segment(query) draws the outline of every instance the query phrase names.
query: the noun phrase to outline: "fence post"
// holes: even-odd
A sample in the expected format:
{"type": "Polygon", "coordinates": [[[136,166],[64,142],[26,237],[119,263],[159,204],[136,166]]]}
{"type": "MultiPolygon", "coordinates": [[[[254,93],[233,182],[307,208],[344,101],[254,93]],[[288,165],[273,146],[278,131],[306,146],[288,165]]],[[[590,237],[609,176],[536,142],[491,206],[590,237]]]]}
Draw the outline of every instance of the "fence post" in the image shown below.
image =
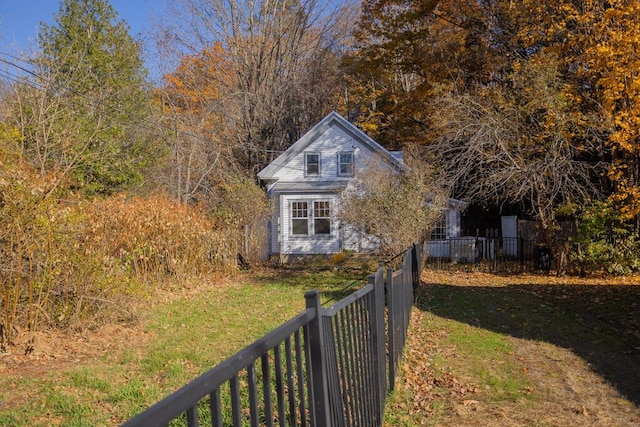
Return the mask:
{"type": "Polygon", "coordinates": [[[396,327],[396,311],[398,302],[396,300],[396,293],[393,281],[393,268],[388,268],[386,276],[387,300],[388,336],[387,343],[388,341],[389,376],[389,390],[393,392],[395,386],[396,352],[396,335],[395,331],[396,327]]]}
{"type": "Polygon", "coordinates": [[[306,308],[314,310],[314,318],[305,329],[305,341],[308,342],[310,353],[306,356],[310,358],[311,364],[309,395],[312,425],[319,427],[331,427],[330,411],[328,393],[328,381],[324,343],[321,306],[319,293],[316,289],[305,293],[306,308]]]}
{"type": "Polygon", "coordinates": [[[419,278],[420,274],[419,267],[418,253],[417,248],[414,242],[411,249],[411,257],[412,279],[412,284],[415,289],[419,283],[419,278]]]}
{"type": "Polygon", "coordinates": [[[373,304],[371,316],[372,322],[372,337],[373,357],[375,373],[374,374],[374,379],[376,387],[377,407],[376,413],[378,417],[376,425],[382,425],[384,414],[384,410],[387,388],[385,348],[384,319],[385,296],[384,293],[384,268],[380,266],[375,275],[368,276],[368,283],[372,284],[374,289],[373,296],[373,304]]]}
{"type": "Polygon", "coordinates": [[[522,237],[518,237],[518,242],[517,240],[518,246],[518,252],[520,264],[520,271],[523,272],[524,270],[524,245],[524,241],[522,237]]]}

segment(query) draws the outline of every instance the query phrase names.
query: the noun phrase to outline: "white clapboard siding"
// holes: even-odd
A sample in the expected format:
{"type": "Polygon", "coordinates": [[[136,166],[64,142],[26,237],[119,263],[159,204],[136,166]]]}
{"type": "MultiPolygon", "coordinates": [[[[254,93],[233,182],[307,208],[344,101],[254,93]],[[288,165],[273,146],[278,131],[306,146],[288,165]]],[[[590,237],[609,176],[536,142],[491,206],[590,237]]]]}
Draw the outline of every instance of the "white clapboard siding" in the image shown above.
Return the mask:
{"type": "Polygon", "coordinates": [[[339,177],[337,172],[338,170],[338,153],[345,151],[350,151],[354,152],[356,169],[361,169],[365,163],[365,159],[371,155],[371,151],[361,143],[347,135],[343,130],[336,126],[331,126],[304,150],[293,157],[279,170],[275,173],[274,178],[282,182],[319,181],[338,180],[348,180],[350,177],[339,177]],[[320,174],[317,176],[306,177],[304,172],[305,164],[305,153],[318,153],[320,156],[320,174]]]}
{"type": "Polygon", "coordinates": [[[270,244],[269,251],[271,254],[276,253],[280,253],[280,236],[279,232],[281,219],[280,214],[281,210],[279,197],[275,195],[275,198],[271,200],[271,205],[273,210],[271,220],[271,227],[269,235],[270,237],[270,244]]]}

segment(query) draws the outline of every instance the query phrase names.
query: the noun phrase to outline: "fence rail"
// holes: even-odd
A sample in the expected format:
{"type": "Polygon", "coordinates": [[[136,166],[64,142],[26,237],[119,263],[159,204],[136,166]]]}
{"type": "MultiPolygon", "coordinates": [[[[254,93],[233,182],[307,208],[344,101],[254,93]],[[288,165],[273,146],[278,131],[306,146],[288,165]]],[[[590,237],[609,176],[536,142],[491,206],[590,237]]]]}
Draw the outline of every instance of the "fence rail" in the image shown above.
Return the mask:
{"type": "Polygon", "coordinates": [[[299,426],[303,427],[382,426],[387,393],[393,389],[406,338],[413,298],[413,288],[417,285],[422,264],[422,246],[414,245],[405,254],[400,268],[396,271],[380,266],[374,275],[369,276],[367,285],[328,308],[322,308],[318,291],[310,291],[305,295],[306,309],[301,313],[130,420],[122,426],[166,426],[176,419],[189,426],[210,425],[215,426],[299,426]]]}

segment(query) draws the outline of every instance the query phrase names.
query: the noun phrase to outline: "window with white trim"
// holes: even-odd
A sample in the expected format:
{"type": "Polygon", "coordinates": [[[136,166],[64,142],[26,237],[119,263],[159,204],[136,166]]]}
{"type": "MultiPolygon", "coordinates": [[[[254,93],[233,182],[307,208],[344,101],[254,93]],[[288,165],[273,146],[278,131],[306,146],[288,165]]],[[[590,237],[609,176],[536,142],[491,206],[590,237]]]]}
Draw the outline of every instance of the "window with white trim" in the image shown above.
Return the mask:
{"type": "Polygon", "coordinates": [[[320,153],[315,153],[309,152],[305,154],[305,176],[320,176],[320,153]]]}
{"type": "Polygon", "coordinates": [[[325,235],[331,235],[331,203],[327,200],[318,200],[313,202],[305,201],[292,201],[290,206],[291,208],[291,235],[296,236],[325,235]]]}
{"type": "Polygon", "coordinates": [[[430,236],[430,240],[445,240],[447,237],[447,225],[446,214],[443,214],[437,221],[434,225],[430,236]]]}
{"type": "Polygon", "coordinates": [[[314,234],[323,234],[327,235],[331,233],[330,220],[330,201],[314,201],[314,208],[313,212],[314,222],[314,234]]]}
{"type": "Polygon", "coordinates": [[[309,225],[308,206],[308,202],[304,201],[305,202],[291,202],[291,219],[292,223],[291,225],[292,235],[309,235],[309,225]]]}
{"type": "Polygon", "coordinates": [[[354,151],[344,151],[338,153],[338,176],[353,176],[355,168],[354,167],[354,151]]]}

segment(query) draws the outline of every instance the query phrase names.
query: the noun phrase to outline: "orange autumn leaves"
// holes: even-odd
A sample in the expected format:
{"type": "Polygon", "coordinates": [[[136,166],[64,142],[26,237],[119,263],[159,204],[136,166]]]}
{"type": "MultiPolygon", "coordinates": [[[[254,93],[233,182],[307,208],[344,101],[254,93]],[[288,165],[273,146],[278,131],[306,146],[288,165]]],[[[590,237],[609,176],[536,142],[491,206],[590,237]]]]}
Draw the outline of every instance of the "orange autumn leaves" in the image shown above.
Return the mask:
{"type": "Polygon", "coordinates": [[[566,66],[566,74],[572,84],[577,110],[593,109],[602,119],[602,124],[590,124],[598,132],[609,158],[608,175],[614,189],[609,198],[618,204],[623,217],[630,219],[640,214],[640,2],[636,0],[617,0],[604,2],[599,0],[569,1],[542,1],[524,0],[517,9],[519,26],[518,39],[529,49],[552,52],[562,58],[566,66]]]}
{"type": "Polygon", "coordinates": [[[588,65],[599,72],[597,82],[603,107],[610,121],[612,128],[608,143],[613,152],[614,158],[609,171],[609,176],[617,185],[613,200],[622,204],[622,212],[625,217],[632,218],[640,213],[640,83],[640,1],[611,1],[611,7],[603,11],[601,18],[595,25],[596,41],[587,50],[588,65]]]}
{"type": "Polygon", "coordinates": [[[211,48],[203,51],[196,55],[184,56],[174,72],[164,76],[166,84],[164,89],[170,101],[164,103],[165,112],[173,111],[179,114],[189,112],[196,115],[202,114],[208,103],[219,98],[221,86],[228,80],[230,75],[228,62],[220,44],[216,44],[211,48]]]}
{"type": "MultiPolygon", "coordinates": [[[[358,48],[349,59],[352,82],[348,110],[361,112],[356,120],[382,142],[391,145],[400,141],[427,145],[438,138],[438,110],[431,110],[439,97],[462,94],[485,99],[499,87],[517,100],[523,97],[514,90],[524,88],[534,101],[529,106],[538,108],[531,117],[534,123],[523,121],[534,143],[559,135],[570,144],[576,161],[591,165],[594,171],[590,181],[600,186],[598,191],[615,203],[625,219],[631,219],[640,214],[640,0],[525,0],[518,2],[426,1],[415,3],[399,0],[371,0],[363,3],[363,15],[357,32],[358,48]],[[541,93],[554,100],[556,111],[535,103],[539,100],[535,79],[520,72],[524,69],[532,70],[543,80],[544,74],[553,71],[552,86],[544,86],[541,93]]],[[[498,110],[509,110],[511,106],[501,98],[490,100],[498,110]]],[[[575,194],[568,202],[581,202],[580,195],[575,194]]]]}

